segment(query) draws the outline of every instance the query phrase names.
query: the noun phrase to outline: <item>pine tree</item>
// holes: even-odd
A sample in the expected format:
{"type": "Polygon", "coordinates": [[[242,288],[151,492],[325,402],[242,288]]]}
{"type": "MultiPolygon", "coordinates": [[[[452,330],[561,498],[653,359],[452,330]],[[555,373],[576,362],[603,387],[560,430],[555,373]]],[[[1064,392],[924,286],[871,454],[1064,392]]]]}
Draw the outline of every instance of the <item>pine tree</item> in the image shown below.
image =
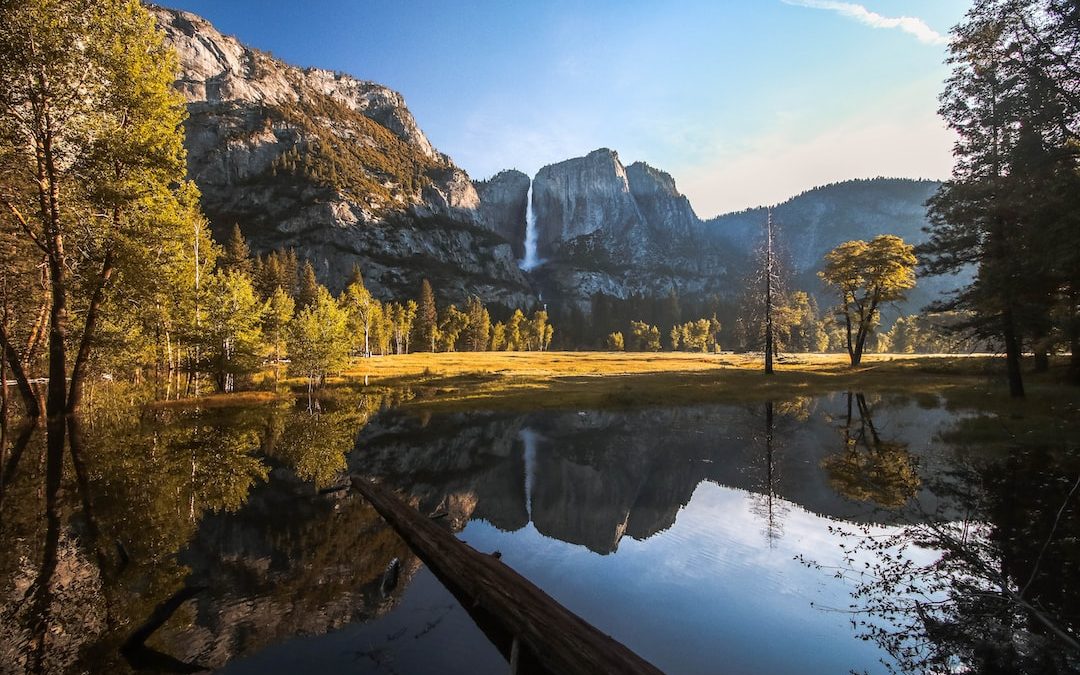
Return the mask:
{"type": "Polygon", "coordinates": [[[426,277],[422,282],[416,320],[416,331],[421,343],[433,353],[436,348],[436,343],[439,320],[438,313],[432,288],[426,277]]]}
{"type": "Polygon", "coordinates": [[[322,288],[318,281],[312,264],[310,260],[305,260],[300,276],[299,283],[297,290],[296,303],[298,310],[302,310],[312,305],[318,297],[319,289],[322,288]]]}
{"type": "Polygon", "coordinates": [[[488,350],[488,344],[491,327],[490,314],[478,297],[473,295],[468,298],[465,311],[468,321],[464,339],[467,351],[484,351],[488,350]]]}
{"type": "MultiPolygon", "coordinates": [[[[1080,178],[1075,170],[1080,137],[1080,37],[1075,3],[1064,0],[976,0],[962,23],[955,28],[948,61],[953,69],[942,97],[941,115],[958,135],[953,176],[930,202],[931,240],[919,251],[930,274],[954,273],[968,265],[978,266],[973,283],[947,302],[935,304],[934,310],[963,310],[970,318],[963,326],[977,336],[996,339],[1004,346],[1010,393],[1016,398],[1024,395],[1021,358],[1025,343],[1043,354],[1056,327],[1064,330],[1074,344],[1080,346],[1077,295],[1080,241],[1075,215],[1080,205],[1080,178]]],[[[1073,368],[1080,384],[1080,349],[1073,349],[1073,368]]]]}
{"type": "Polygon", "coordinates": [[[253,278],[254,267],[251,258],[250,250],[238,224],[234,224],[230,237],[224,248],[223,255],[218,259],[219,266],[222,271],[240,273],[253,278]]]}

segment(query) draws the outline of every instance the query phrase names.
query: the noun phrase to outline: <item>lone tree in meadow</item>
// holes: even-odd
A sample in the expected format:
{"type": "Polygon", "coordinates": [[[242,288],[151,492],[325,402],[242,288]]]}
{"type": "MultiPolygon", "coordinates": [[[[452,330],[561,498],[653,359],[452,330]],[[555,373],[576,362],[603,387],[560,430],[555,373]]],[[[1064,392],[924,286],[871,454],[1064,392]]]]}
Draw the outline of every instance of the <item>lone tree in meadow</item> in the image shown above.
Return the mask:
{"type": "Polygon", "coordinates": [[[866,340],[877,324],[880,306],[884,303],[902,300],[907,290],[915,286],[915,267],[917,262],[912,247],[895,235],[879,235],[869,242],[860,240],[845,242],[825,255],[825,268],[818,273],[822,280],[839,291],[841,302],[837,312],[844,322],[847,349],[852,367],[860,364],[866,340]]]}

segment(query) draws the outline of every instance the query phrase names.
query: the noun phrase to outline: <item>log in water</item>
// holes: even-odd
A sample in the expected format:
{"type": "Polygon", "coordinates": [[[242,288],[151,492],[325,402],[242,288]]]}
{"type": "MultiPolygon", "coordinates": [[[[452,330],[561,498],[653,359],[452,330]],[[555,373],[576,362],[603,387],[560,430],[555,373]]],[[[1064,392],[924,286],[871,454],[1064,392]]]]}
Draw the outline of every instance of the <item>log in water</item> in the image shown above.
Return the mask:
{"type": "Polygon", "coordinates": [[[509,660],[516,639],[521,653],[517,660],[518,672],[541,672],[591,675],[597,673],[660,674],[659,670],[622,644],[600,631],[563,606],[494,556],[482,554],[459,540],[447,530],[420,514],[385,487],[362,478],[352,477],[354,488],[366,498],[449,590],[453,593],[502,652],[509,660]]]}

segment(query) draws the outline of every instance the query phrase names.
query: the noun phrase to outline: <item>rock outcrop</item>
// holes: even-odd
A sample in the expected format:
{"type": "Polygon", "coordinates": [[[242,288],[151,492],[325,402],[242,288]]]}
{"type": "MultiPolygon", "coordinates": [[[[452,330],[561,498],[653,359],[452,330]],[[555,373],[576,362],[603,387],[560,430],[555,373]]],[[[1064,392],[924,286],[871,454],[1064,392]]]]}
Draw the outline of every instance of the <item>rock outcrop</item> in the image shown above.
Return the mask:
{"type": "Polygon", "coordinates": [[[640,162],[624,167],[615,151],[601,148],[584,156],[541,168],[532,185],[540,258],[547,262],[533,274],[545,298],[564,306],[574,306],[587,314],[592,297],[599,294],[625,299],[631,296],[664,297],[674,291],[680,295],[700,296],[731,292],[730,257],[722,246],[702,246],[698,235],[700,223],[685,196],[678,193],[672,176],[640,162]]]}
{"type": "Polygon", "coordinates": [[[558,256],[562,244],[588,235],[601,234],[612,243],[626,243],[644,226],[644,218],[631,193],[626,171],[614,151],[602,147],[585,156],[543,167],[534,178],[533,203],[538,229],[538,254],[543,260],[558,256]]]}
{"type": "Polygon", "coordinates": [[[152,11],[179,58],[178,88],[188,100],[187,140],[189,171],[202,193],[203,208],[218,235],[239,224],[255,251],[295,247],[302,258],[312,259],[321,280],[333,289],[341,288],[354,264],[360,264],[371,289],[382,297],[415,295],[423,277],[428,277],[442,298],[458,300],[474,292],[492,303],[514,306],[526,305],[533,293],[517,267],[512,249],[481,214],[479,196],[466,173],[432,147],[398,93],[378,84],[325,70],[295,68],[220,33],[206,21],[190,13],[155,7],[152,11]]]}
{"type": "Polygon", "coordinates": [[[482,220],[498,234],[510,243],[515,256],[519,259],[525,258],[524,244],[526,235],[526,220],[530,182],[530,178],[522,172],[512,169],[502,171],[487,180],[473,182],[480,199],[480,211],[482,220]]]}
{"type": "MultiPolygon", "coordinates": [[[[379,84],[325,70],[295,68],[220,33],[204,20],[186,12],[153,8],[160,26],[180,57],[178,88],[188,100],[187,141],[190,173],[202,191],[203,206],[216,233],[223,236],[236,222],[257,252],[293,247],[314,264],[322,281],[337,291],[358,262],[370,287],[379,297],[412,297],[427,276],[442,301],[459,301],[473,292],[489,304],[528,307],[540,294],[556,316],[589,312],[594,296],[701,299],[735,300],[765,220],[764,209],[753,209],[701,222],[670,174],[640,162],[624,166],[614,150],[604,149],[542,168],[533,180],[513,169],[475,183],[427,140],[399,94],[379,84]],[[541,266],[523,274],[517,262],[525,256],[527,201],[531,184],[541,266]]],[[[892,232],[915,244],[924,238],[925,201],[937,188],[937,182],[877,179],[843,183],[809,191],[773,209],[794,276],[792,286],[820,291],[815,274],[824,253],[843,241],[892,232]]],[[[901,311],[913,311],[964,279],[923,279],[901,311]]]]}
{"type": "Polygon", "coordinates": [[[626,167],[626,173],[631,193],[647,225],[659,236],[686,238],[696,236],[700,229],[700,222],[687,198],[678,192],[672,176],[643,162],[636,162],[626,167]]]}

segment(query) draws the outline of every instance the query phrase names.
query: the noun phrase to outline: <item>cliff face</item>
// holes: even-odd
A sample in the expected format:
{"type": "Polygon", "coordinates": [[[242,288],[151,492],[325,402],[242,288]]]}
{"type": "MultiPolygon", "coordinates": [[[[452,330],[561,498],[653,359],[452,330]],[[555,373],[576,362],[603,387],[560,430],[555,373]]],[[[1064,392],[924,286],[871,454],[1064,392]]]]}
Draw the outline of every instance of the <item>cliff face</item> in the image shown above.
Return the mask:
{"type": "Polygon", "coordinates": [[[641,162],[623,166],[616,152],[602,148],[582,157],[541,168],[532,185],[540,259],[547,261],[534,275],[545,297],[587,310],[592,296],[598,293],[621,298],[637,295],[661,297],[674,290],[681,295],[724,294],[732,290],[729,269],[732,259],[723,245],[699,241],[700,223],[686,198],[678,192],[671,176],[641,162]]]}
{"type": "MultiPolygon", "coordinates": [[[[320,279],[335,291],[343,285],[355,263],[361,265],[367,285],[381,298],[415,296],[422,278],[429,278],[442,302],[457,301],[474,292],[487,303],[528,307],[539,293],[556,308],[588,310],[595,294],[617,297],[715,296],[734,300],[765,220],[765,209],[753,209],[701,222],[669,174],[641,162],[624,166],[615,151],[604,149],[542,168],[531,182],[540,265],[526,276],[517,265],[524,255],[529,177],[513,169],[475,183],[427,140],[399,94],[383,86],[330,71],[292,67],[220,33],[206,21],[189,13],[153,8],[160,26],[180,57],[177,85],[188,101],[187,141],[190,173],[203,193],[203,207],[216,233],[223,236],[236,222],[257,252],[292,247],[314,263],[320,279]]],[[[913,244],[924,239],[925,201],[938,188],[936,182],[877,179],[844,183],[809,191],[773,209],[797,286],[820,291],[815,274],[825,253],[843,241],[894,232],[913,244]]],[[[922,279],[902,311],[913,311],[964,279],[922,279]]]]}
{"type": "Polygon", "coordinates": [[[322,281],[335,290],[343,284],[355,262],[360,264],[373,291],[380,295],[415,295],[422,277],[429,277],[442,297],[458,299],[475,292],[490,301],[514,306],[524,304],[531,295],[528,283],[518,270],[511,247],[495,232],[480,212],[480,199],[468,175],[431,146],[398,93],[378,84],[319,69],[298,69],[224,35],[203,19],[185,12],[153,7],[160,27],[179,56],[180,73],[176,84],[188,101],[187,139],[189,171],[202,192],[204,210],[219,235],[238,223],[256,251],[292,247],[313,262],[322,281]]]}
{"type": "Polygon", "coordinates": [[[494,231],[509,242],[516,258],[520,259],[524,257],[524,244],[526,236],[526,223],[528,194],[531,181],[527,175],[519,171],[511,169],[503,171],[484,181],[474,181],[474,186],[480,198],[480,216],[494,231]]]}
{"type": "Polygon", "coordinates": [[[607,149],[598,149],[584,156],[541,168],[534,181],[533,192],[534,208],[538,230],[538,254],[543,259],[556,257],[562,244],[583,236],[601,234],[611,241],[625,242],[638,233],[644,224],[644,218],[631,193],[626,171],[615,152],[607,149]]]}
{"type": "Polygon", "coordinates": [[[631,193],[645,221],[656,234],[661,236],[692,237],[698,234],[700,227],[700,222],[687,198],[677,191],[673,177],[669,174],[642,162],[636,162],[625,168],[631,193]]]}

